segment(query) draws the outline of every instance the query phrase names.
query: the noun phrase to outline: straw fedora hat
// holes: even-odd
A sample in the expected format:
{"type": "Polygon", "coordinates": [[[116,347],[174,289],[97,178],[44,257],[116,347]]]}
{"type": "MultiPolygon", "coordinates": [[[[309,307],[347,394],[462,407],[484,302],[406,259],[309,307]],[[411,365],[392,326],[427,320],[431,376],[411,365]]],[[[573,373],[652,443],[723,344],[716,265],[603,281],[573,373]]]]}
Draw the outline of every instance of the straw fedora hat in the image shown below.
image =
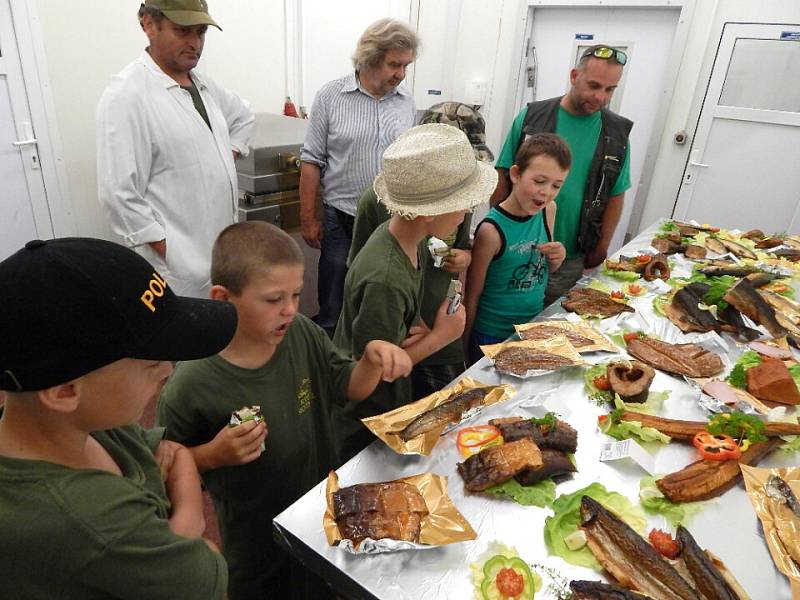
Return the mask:
{"type": "Polygon", "coordinates": [[[379,201],[383,203],[388,211],[409,218],[420,216],[434,216],[464,210],[470,210],[487,201],[496,187],[497,173],[490,164],[476,160],[473,148],[465,134],[454,126],[437,123],[417,126],[401,134],[385,151],[383,157],[383,171],[375,178],[373,187],[379,201]]]}

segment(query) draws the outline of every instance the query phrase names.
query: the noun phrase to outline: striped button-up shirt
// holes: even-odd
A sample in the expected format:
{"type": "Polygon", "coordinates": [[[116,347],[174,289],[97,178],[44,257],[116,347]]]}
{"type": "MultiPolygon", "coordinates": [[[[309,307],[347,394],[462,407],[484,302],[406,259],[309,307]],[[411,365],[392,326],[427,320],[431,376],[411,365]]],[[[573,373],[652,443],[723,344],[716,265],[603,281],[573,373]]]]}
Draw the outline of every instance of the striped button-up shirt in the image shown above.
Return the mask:
{"type": "Polygon", "coordinates": [[[355,215],[358,199],[381,169],[383,152],[399,135],[414,125],[415,107],[413,97],[402,85],[378,99],[371,96],[359,83],[354,72],[346,76],[328,83],[319,90],[315,97],[301,157],[302,161],[318,165],[322,170],[321,182],[324,203],[351,215],[355,215]]]}

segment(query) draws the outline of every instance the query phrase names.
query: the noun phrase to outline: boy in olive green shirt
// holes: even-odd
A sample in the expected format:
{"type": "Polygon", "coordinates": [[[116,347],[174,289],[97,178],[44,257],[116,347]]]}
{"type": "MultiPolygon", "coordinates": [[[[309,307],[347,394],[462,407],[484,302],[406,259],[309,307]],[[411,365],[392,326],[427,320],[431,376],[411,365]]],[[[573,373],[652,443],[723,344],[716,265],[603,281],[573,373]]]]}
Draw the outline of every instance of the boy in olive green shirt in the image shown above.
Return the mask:
{"type": "MultiPolygon", "coordinates": [[[[471,259],[470,231],[471,215],[467,214],[461,224],[443,240],[450,249],[450,254],[443,259],[441,267],[436,267],[427,245],[427,239],[422,241],[423,276],[424,282],[420,311],[422,322],[433,323],[438,308],[447,292],[451,281],[458,278],[469,266],[471,259]]],[[[415,365],[411,377],[412,390],[414,398],[423,398],[443,388],[461,374],[465,367],[465,355],[462,340],[456,340],[415,365]]],[[[477,159],[490,162],[495,158],[485,143],[485,121],[480,113],[471,106],[459,102],[447,101],[433,105],[425,111],[420,119],[420,124],[441,123],[457,127],[467,135],[477,159]]],[[[374,190],[370,187],[362,195],[358,203],[348,261],[348,267],[379,224],[389,220],[391,216],[384,205],[379,203],[374,190]]]]}
{"type": "MultiPolygon", "coordinates": [[[[405,132],[384,153],[384,170],[376,177],[374,188],[379,200],[393,216],[377,228],[355,258],[346,276],[343,307],[334,337],[335,344],[357,359],[364,353],[366,340],[380,339],[403,345],[415,364],[459,338],[464,329],[464,309],[460,307],[448,314],[449,300],[442,301],[429,330],[420,323],[424,263],[419,252],[419,244],[429,236],[446,237],[462,222],[466,213],[487,200],[496,183],[496,174],[490,165],[476,160],[472,146],[464,133],[453,127],[442,124],[424,124],[405,132]]],[[[337,434],[342,460],[348,460],[374,439],[359,419],[388,411],[408,403],[413,399],[410,380],[402,378],[390,383],[382,382],[368,400],[358,405],[351,404],[337,414],[337,434]]]]}
{"type": "Polygon", "coordinates": [[[0,317],[0,389],[6,400],[0,411],[0,536],[4,550],[0,566],[0,598],[59,598],[81,600],[119,599],[188,600],[224,598],[227,582],[226,562],[212,544],[201,538],[204,527],[200,482],[192,456],[185,447],[161,439],[163,431],[146,432],[135,424],[173,369],[170,360],[195,359],[217,352],[228,343],[235,329],[236,311],[222,303],[176,297],[149,263],[129,249],[103,240],[72,238],[33,242],[0,264],[0,289],[8,290],[0,317]]]}
{"type": "Polygon", "coordinates": [[[212,298],[236,305],[240,323],[231,344],[217,355],[204,360],[180,363],[162,393],[158,408],[158,422],[166,427],[168,436],[190,447],[216,508],[222,534],[224,554],[230,566],[230,600],[304,597],[323,598],[331,593],[274,543],[271,520],[338,466],[330,417],[332,405],[361,401],[369,395],[381,379],[391,380],[408,374],[412,362],[402,349],[382,341],[366,342],[364,355],[357,364],[337,349],[319,326],[297,312],[303,281],[303,256],[295,241],[281,230],[264,222],[242,222],[226,228],[217,239],[212,254],[212,298]],[[235,427],[228,426],[232,411],[251,405],[259,405],[265,421],[251,421],[235,427]]]}

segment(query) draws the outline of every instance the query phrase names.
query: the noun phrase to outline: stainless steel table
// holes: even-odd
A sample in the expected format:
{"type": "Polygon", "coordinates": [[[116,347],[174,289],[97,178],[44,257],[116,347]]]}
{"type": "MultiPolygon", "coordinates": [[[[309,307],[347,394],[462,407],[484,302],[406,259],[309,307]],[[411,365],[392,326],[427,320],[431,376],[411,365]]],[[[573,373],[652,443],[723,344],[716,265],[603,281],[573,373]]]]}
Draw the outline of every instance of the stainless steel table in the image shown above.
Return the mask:
{"type": "MultiPolygon", "coordinates": [[[[337,471],[341,485],[389,480],[429,471],[449,478],[449,496],[479,535],[474,541],[429,549],[357,557],[327,544],[321,523],[325,505],[325,480],[317,485],[274,520],[275,536],[305,565],[324,576],[335,589],[348,598],[415,599],[469,599],[474,595],[469,564],[479,558],[493,539],[516,548],[524,561],[548,565],[568,579],[602,579],[603,575],[549,556],[543,540],[544,519],[553,513],[550,509],[522,506],[508,500],[467,493],[454,465],[460,460],[455,447],[455,431],[442,437],[430,457],[398,455],[378,440],[337,471]]],[[[631,461],[599,462],[600,446],[611,439],[596,430],[597,416],[608,411],[588,400],[583,385],[583,367],[523,380],[500,374],[484,358],[464,373],[486,384],[511,383],[518,391],[511,400],[490,407],[472,421],[479,424],[497,416],[524,415],[541,416],[549,410],[558,413],[579,431],[576,477],[557,486],[556,495],[573,492],[596,481],[638,503],[639,480],[647,474],[631,461]]],[[[754,600],[778,600],[792,598],[788,581],[774,566],[742,483],[710,503],[687,523],[699,544],[721,557],[754,600]]],[[[633,300],[637,314],[602,320],[597,326],[604,333],[626,328],[657,334],[666,341],[697,340],[720,351],[719,340],[713,336],[684,335],[665,319],[653,314],[651,293],[633,300]]],[[[660,415],[684,419],[705,419],[708,415],[697,403],[699,393],[682,380],[657,371],[651,391],[670,390],[660,415]]],[[[656,473],[670,473],[697,459],[695,451],[687,445],[674,442],[655,451],[656,473]]],[[[619,253],[629,255],[649,248],[657,223],[628,243],[619,253]]],[[[798,463],[797,457],[776,450],[760,466],[786,466],[798,463]]],[[[727,345],[726,360],[730,367],[743,348],[726,335],[721,342],[727,345]]],[[[566,317],[558,302],[543,312],[536,320],[566,317]]],[[[692,264],[679,256],[674,274],[688,275],[692,264]]],[[[589,363],[605,362],[615,355],[607,353],[584,354],[589,363]]],[[[671,529],[663,518],[648,516],[648,527],[671,529]]],[[[594,274],[580,282],[579,286],[597,277],[617,289],[620,283],[594,274]]],[[[546,589],[536,594],[537,599],[554,598],[546,589]]]]}

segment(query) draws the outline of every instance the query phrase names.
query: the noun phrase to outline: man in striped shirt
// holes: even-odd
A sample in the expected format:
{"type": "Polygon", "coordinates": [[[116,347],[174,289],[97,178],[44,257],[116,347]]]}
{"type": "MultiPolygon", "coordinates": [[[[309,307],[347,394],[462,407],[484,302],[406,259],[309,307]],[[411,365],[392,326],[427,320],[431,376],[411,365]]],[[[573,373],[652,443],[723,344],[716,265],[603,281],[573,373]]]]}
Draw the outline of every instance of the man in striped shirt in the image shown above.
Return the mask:
{"type": "Polygon", "coordinates": [[[309,125],[301,156],[300,202],[302,235],[308,246],[321,249],[318,285],[319,312],[315,321],[332,336],[341,310],[344,279],[358,199],[381,169],[383,152],[401,133],[414,126],[415,108],[413,97],[401,84],[406,75],[406,69],[415,59],[418,46],[417,36],[405,23],[383,18],[369,26],[359,40],[353,59],[354,71],[323,86],[316,95],[312,106],[309,125]],[[321,224],[316,215],[316,199],[321,186],[325,217],[321,224]]]}

